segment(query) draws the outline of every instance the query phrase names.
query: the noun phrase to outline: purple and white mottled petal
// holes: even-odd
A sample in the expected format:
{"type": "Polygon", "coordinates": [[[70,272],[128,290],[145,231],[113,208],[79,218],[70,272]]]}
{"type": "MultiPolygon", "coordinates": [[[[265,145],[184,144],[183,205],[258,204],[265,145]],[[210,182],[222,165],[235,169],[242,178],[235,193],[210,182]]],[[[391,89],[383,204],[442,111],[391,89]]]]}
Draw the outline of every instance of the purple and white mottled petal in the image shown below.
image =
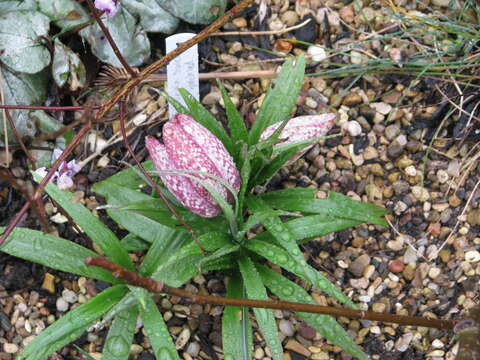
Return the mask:
{"type": "Polygon", "coordinates": [[[43,178],[47,175],[48,171],[46,167],[40,167],[35,170],[35,173],[42,177],[43,178]]]}
{"type": "MultiPolygon", "coordinates": [[[[215,163],[210,159],[210,152],[226,151],[221,143],[219,144],[223,147],[218,146],[219,140],[207,130],[199,125],[192,119],[186,115],[178,114],[163,127],[163,138],[169,157],[173,159],[180,169],[190,170],[203,172],[225,179],[215,163]]],[[[225,199],[228,199],[228,191],[218,182],[210,178],[199,175],[198,177],[205,181],[225,199]]],[[[203,196],[211,198],[210,193],[198,183],[194,185],[198,192],[203,196]]]]}
{"type": "MultiPolygon", "coordinates": [[[[159,173],[162,181],[168,189],[182,204],[186,208],[203,217],[213,217],[221,213],[221,208],[207,196],[204,196],[198,192],[198,185],[193,184],[194,181],[180,175],[172,175],[159,173]]],[[[169,155],[165,146],[156,139],[152,137],[146,137],[146,146],[155,166],[158,171],[167,170],[176,170],[181,169],[169,155]]]]}
{"type": "MultiPolygon", "coordinates": [[[[282,131],[280,137],[282,139],[288,139],[276,145],[286,145],[291,143],[310,139],[326,135],[330,129],[334,126],[336,117],[335,113],[326,113],[328,114],[302,116],[291,119],[282,131]]],[[[282,123],[277,123],[266,128],[262,134],[260,140],[266,140],[282,123]]]]}

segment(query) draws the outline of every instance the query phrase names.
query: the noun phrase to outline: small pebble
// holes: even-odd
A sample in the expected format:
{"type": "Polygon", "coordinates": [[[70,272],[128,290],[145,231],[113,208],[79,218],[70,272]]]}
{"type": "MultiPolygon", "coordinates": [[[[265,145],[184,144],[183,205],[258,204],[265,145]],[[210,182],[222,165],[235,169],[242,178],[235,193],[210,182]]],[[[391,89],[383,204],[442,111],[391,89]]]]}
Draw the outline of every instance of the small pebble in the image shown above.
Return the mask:
{"type": "Polygon", "coordinates": [[[347,124],[346,128],[350,136],[354,137],[359,136],[362,132],[362,128],[360,124],[356,121],[349,121],[347,124]]]}
{"type": "Polygon", "coordinates": [[[3,346],[5,352],[10,354],[14,354],[18,352],[19,348],[18,345],[17,345],[13,343],[4,343],[3,346]]]}
{"type": "Polygon", "coordinates": [[[403,262],[400,260],[391,260],[388,266],[389,271],[390,271],[393,273],[399,273],[403,271],[405,266],[403,262]]]}
{"type": "Polygon", "coordinates": [[[480,252],[475,250],[470,250],[472,251],[467,251],[465,254],[465,261],[468,263],[473,263],[480,262],[480,252]]]}
{"type": "Polygon", "coordinates": [[[290,320],[282,319],[279,321],[279,328],[281,333],[288,337],[294,336],[295,330],[290,320]]]}
{"type": "Polygon", "coordinates": [[[67,301],[61,297],[57,299],[56,303],[56,307],[58,311],[63,312],[67,311],[69,306],[67,301]]]}

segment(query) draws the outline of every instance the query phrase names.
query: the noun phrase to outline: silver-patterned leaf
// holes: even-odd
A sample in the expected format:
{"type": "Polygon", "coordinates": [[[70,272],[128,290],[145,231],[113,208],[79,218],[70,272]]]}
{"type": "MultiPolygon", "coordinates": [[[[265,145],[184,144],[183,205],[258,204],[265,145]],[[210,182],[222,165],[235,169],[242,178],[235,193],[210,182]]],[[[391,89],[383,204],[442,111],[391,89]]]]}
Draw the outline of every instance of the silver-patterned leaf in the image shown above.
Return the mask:
{"type": "Polygon", "coordinates": [[[52,65],[52,74],[55,81],[59,87],[63,87],[66,83],[71,91],[75,91],[85,85],[86,79],[86,72],[85,67],[78,55],[74,53],[71,49],[64,45],[57,39],[55,39],[54,46],[54,55],[52,65]]]}
{"type": "Polygon", "coordinates": [[[212,22],[224,13],[226,5],[226,0],[177,0],[173,1],[169,0],[156,0],[165,10],[187,22],[197,24],[207,24],[212,22]]]}
{"type": "Polygon", "coordinates": [[[78,25],[90,21],[90,17],[83,7],[76,1],[72,0],[38,0],[39,10],[50,18],[55,24],[63,29],[77,26],[78,25]]]}
{"type": "MultiPolygon", "coordinates": [[[[126,61],[132,66],[140,66],[150,55],[150,42],[143,28],[138,23],[136,18],[126,7],[121,6],[117,14],[113,17],[109,18],[104,14],[102,18],[112,37],[126,61]]],[[[79,32],[90,44],[93,52],[99,59],[116,67],[121,67],[122,65],[113,51],[103,32],[97,24],[95,24],[79,32]]]]}
{"type": "Polygon", "coordinates": [[[9,12],[0,15],[0,61],[8,66],[15,71],[32,74],[39,72],[47,66],[50,62],[50,54],[47,48],[43,44],[41,38],[48,35],[50,19],[38,11],[23,11],[9,12]]]}
{"type": "Polygon", "coordinates": [[[122,0],[122,6],[126,7],[130,12],[140,17],[140,23],[147,32],[158,32],[167,34],[171,34],[177,27],[179,23],[179,19],[163,9],[156,0],[122,0]]]}

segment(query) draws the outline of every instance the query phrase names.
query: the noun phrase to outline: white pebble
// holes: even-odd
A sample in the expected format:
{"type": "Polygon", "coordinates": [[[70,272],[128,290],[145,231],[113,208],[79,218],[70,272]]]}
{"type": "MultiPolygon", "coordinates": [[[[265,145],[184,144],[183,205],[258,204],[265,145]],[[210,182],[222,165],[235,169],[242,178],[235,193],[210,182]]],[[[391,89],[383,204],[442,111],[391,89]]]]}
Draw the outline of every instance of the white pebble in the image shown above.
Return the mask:
{"type": "Polygon", "coordinates": [[[412,177],[416,176],[417,172],[416,168],[412,165],[405,167],[405,172],[408,176],[412,176],[412,177]]]}
{"type": "Polygon", "coordinates": [[[467,251],[465,254],[465,261],[469,263],[475,263],[480,261],[480,252],[475,250],[470,250],[472,251],[467,251]]]}
{"type": "Polygon", "coordinates": [[[62,292],[62,297],[66,302],[71,303],[75,303],[78,299],[78,297],[75,292],[72,291],[68,289],[64,289],[62,292]]]}
{"type": "Polygon", "coordinates": [[[356,121],[349,121],[346,128],[351,137],[359,136],[362,132],[362,128],[360,124],[356,121]]]}
{"type": "Polygon", "coordinates": [[[19,349],[18,346],[18,345],[11,343],[6,343],[2,346],[4,346],[4,351],[7,353],[12,354],[17,353],[19,349]]]}
{"type": "Polygon", "coordinates": [[[63,312],[67,311],[69,306],[67,302],[67,301],[62,298],[58,298],[56,302],[56,306],[57,310],[63,312]]]}
{"type": "Polygon", "coordinates": [[[308,55],[310,55],[312,59],[312,61],[316,62],[320,62],[327,58],[327,55],[325,50],[323,47],[315,45],[310,45],[312,46],[309,46],[307,51],[308,55]]]}

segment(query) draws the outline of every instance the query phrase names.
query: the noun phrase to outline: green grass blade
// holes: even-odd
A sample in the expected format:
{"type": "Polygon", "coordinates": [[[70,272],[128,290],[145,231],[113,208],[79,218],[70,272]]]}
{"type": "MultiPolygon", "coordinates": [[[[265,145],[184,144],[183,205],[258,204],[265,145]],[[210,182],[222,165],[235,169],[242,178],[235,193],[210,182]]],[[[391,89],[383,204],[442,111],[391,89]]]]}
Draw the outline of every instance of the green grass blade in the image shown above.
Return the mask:
{"type": "Polygon", "coordinates": [[[110,328],[102,350],[102,360],[128,360],[130,352],[130,348],[132,343],[134,334],[136,327],[136,322],[138,315],[138,307],[136,306],[118,314],[114,319],[110,328]]]}
{"type": "MultiPolygon", "coordinates": [[[[283,351],[279,337],[274,315],[271,309],[254,308],[253,311],[262,334],[269,348],[274,360],[284,360],[283,351]]],[[[247,298],[261,300],[269,300],[266,290],[263,284],[260,280],[260,277],[252,261],[249,257],[244,256],[237,260],[238,262],[248,297],[247,298]]]]}
{"type": "Polygon", "coordinates": [[[189,113],[192,117],[196,121],[202,125],[206,128],[222,142],[225,147],[232,156],[235,154],[232,140],[227,133],[220,122],[197,100],[189,93],[184,89],[179,89],[178,91],[184,100],[189,110],[189,113]]]}
{"type": "Polygon", "coordinates": [[[180,360],[180,358],[177,352],[162,315],[158,309],[151,296],[149,295],[146,302],[146,310],[140,309],[140,315],[146,332],[157,359],[180,360]]]}
{"type": "Polygon", "coordinates": [[[182,104],[177,100],[172,97],[166,93],[165,92],[161,92],[161,95],[165,97],[169,103],[173,106],[178,113],[185,114],[190,114],[190,113],[189,109],[182,104]]]}
{"type": "MultiPolygon", "coordinates": [[[[307,322],[311,326],[315,329],[330,342],[340,347],[345,351],[360,360],[367,360],[368,357],[347,333],[337,322],[333,317],[326,315],[297,312],[296,315],[307,322]]],[[[257,269],[265,285],[282,300],[287,301],[309,304],[317,304],[302,287],[287,279],[283,276],[264,266],[257,264],[257,269]]]]}
{"type": "MultiPolygon", "coordinates": [[[[118,264],[130,270],[135,269],[127,251],[122,246],[119,240],[111,230],[96,217],[83,205],[79,202],[73,202],[72,199],[75,195],[71,192],[62,190],[52,183],[48,183],[45,189],[49,196],[63,208],[89,237],[94,243],[98,245],[109,259],[118,264]]],[[[41,181],[41,177],[34,172],[32,174],[37,182],[41,181]]]]}
{"type": "Polygon", "coordinates": [[[18,355],[17,359],[38,360],[43,360],[49,355],[58,350],[78,337],[99,318],[122,298],[127,291],[126,287],[122,285],[118,285],[107,289],[102,292],[63,316],[43,331],[31,341],[23,351],[18,355]]]}
{"type": "MultiPolygon", "coordinates": [[[[86,257],[94,257],[100,255],[75,243],[49,234],[45,234],[40,231],[17,227],[13,230],[0,250],[13,256],[37,263],[55,269],[62,271],[113,283],[120,283],[117,279],[113,277],[109,271],[95,267],[87,267],[84,262],[86,257]]],[[[6,229],[0,226],[0,234],[6,229]]]]}
{"type": "Polygon", "coordinates": [[[283,121],[289,118],[294,107],[302,85],[305,71],[305,60],[304,56],[299,56],[296,60],[294,67],[293,60],[287,60],[283,66],[273,88],[272,87],[268,90],[265,98],[258,112],[255,120],[249,134],[249,146],[257,144],[263,131],[269,126],[277,122],[283,121]]]}
{"type": "MultiPolygon", "coordinates": [[[[222,334],[224,357],[228,358],[229,355],[232,360],[250,360],[252,355],[253,341],[252,329],[248,314],[248,308],[236,306],[226,306],[222,318],[222,334]]],[[[239,276],[235,276],[230,278],[227,285],[227,297],[244,298],[244,288],[242,280],[239,276]]]]}

